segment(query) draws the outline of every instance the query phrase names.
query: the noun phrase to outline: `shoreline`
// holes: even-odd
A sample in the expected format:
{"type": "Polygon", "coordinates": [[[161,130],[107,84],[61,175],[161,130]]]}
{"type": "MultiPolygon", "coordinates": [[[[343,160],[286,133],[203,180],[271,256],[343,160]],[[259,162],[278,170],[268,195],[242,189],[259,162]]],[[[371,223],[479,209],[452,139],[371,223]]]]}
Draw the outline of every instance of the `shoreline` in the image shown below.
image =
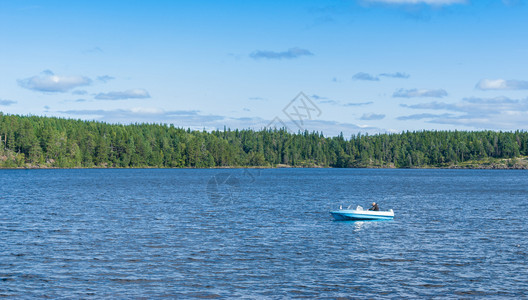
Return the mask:
{"type": "Polygon", "coordinates": [[[378,166],[353,167],[339,168],[328,166],[327,167],[323,166],[234,166],[212,167],[205,168],[195,167],[151,167],[147,166],[139,167],[100,167],[96,166],[88,167],[73,167],[69,168],[45,166],[36,166],[16,167],[10,168],[0,167],[0,170],[72,170],[95,169],[155,169],[176,169],[189,170],[196,169],[205,170],[209,169],[213,170],[224,169],[228,170],[239,169],[396,169],[404,170],[407,169],[414,169],[418,170],[423,169],[435,169],[470,170],[528,170],[528,166],[524,165],[505,166],[503,165],[479,165],[475,166],[454,165],[450,166],[432,166],[410,167],[378,166]]]}

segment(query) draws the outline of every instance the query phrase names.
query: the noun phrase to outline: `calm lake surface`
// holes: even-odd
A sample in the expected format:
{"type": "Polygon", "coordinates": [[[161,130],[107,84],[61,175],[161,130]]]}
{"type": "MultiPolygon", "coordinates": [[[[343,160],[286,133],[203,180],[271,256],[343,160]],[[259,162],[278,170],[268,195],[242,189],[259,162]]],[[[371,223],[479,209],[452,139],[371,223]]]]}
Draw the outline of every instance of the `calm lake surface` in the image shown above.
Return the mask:
{"type": "Polygon", "coordinates": [[[129,169],[121,170],[0,170],[0,296],[70,298],[189,297],[212,298],[287,298],[444,297],[464,298],[483,297],[528,297],[528,171],[470,170],[256,169],[209,170],[129,169]],[[334,222],[328,211],[351,204],[366,207],[373,201],[378,202],[382,209],[394,208],[394,221],[366,222],[334,222]]]}

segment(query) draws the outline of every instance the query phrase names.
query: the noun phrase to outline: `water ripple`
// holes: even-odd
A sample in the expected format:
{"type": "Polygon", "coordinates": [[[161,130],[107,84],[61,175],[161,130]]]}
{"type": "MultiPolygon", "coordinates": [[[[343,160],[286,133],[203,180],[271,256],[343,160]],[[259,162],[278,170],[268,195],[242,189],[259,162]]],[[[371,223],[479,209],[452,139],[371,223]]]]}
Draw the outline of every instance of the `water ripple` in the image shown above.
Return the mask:
{"type": "Polygon", "coordinates": [[[248,170],[150,170],[0,170],[0,241],[0,297],[95,298],[165,297],[170,298],[367,298],[460,298],[501,297],[520,298],[528,296],[527,250],[526,200],[528,172],[475,170],[330,170],[326,169],[264,170],[247,177],[248,170]],[[396,211],[395,220],[386,222],[335,222],[327,212],[341,205],[357,204],[366,205],[373,200],[396,211]],[[209,193],[222,190],[206,188],[214,175],[228,172],[237,181],[237,193],[222,203],[217,196],[212,202],[209,193]]]}

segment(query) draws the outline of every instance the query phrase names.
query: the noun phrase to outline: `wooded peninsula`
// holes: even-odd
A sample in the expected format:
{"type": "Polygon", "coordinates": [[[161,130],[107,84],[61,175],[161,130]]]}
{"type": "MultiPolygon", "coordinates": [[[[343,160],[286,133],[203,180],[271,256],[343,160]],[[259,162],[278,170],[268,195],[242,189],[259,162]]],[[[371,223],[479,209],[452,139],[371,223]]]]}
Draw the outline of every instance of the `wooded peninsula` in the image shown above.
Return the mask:
{"type": "Polygon", "coordinates": [[[347,137],[341,135],[334,137],[325,137],[321,132],[307,132],[289,133],[284,129],[242,130],[193,131],[164,124],[134,124],[126,125],[50,117],[8,115],[0,114],[0,168],[140,168],[144,167],[167,168],[262,167],[323,167],[346,168],[505,168],[528,169],[528,133],[524,131],[507,132],[487,131],[420,131],[370,135],[361,133],[347,137]]]}

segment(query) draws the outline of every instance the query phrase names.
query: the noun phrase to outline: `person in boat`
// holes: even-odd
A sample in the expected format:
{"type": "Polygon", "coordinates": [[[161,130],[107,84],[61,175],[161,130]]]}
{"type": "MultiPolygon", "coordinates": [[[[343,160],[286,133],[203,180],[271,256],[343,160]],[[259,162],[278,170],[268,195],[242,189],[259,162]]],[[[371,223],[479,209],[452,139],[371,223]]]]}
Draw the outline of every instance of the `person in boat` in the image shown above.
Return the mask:
{"type": "Polygon", "coordinates": [[[375,202],[373,202],[372,205],[372,207],[367,210],[371,211],[379,211],[379,207],[377,203],[375,202]]]}

